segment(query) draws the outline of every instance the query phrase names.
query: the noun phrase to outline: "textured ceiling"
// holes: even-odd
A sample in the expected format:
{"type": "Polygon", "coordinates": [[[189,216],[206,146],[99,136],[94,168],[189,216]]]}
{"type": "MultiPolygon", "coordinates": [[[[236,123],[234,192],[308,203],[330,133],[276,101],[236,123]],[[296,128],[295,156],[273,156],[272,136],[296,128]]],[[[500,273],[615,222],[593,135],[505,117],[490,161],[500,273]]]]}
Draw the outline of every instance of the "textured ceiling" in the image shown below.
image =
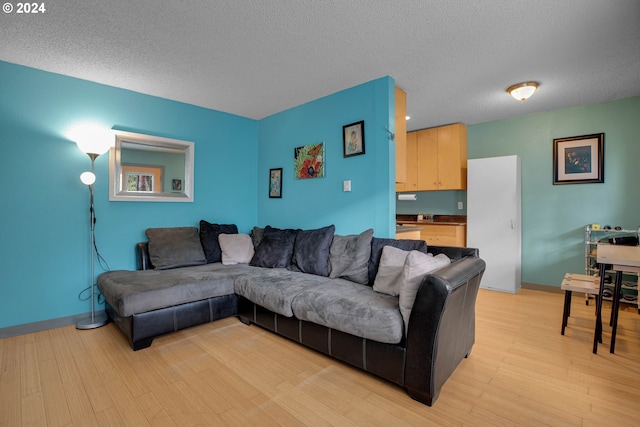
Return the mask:
{"type": "Polygon", "coordinates": [[[457,122],[472,124],[513,116],[640,95],[640,1],[634,0],[439,0],[107,0],[45,0],[45,14],[3,13],[0,17],[0,60],[6,61],[257,119],[388,74],[408,93],[409,130],[457,122]],[[542,84],[536,94],[523,104],[504,94],[508,85],[532,79],[542,84]]]}

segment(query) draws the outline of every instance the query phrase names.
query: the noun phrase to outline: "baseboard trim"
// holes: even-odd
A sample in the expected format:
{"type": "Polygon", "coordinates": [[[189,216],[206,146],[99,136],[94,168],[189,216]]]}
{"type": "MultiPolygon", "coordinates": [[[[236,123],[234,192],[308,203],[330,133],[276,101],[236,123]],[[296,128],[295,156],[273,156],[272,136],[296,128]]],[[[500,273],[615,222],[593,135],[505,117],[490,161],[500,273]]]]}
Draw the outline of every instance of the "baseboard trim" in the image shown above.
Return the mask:
{"type": "Polygon", "coordinates": [[[558,286],[543,285],[537,284],[521,282],[521,288],[525,289],[542,291],[546,292],[557,293],[563,293],[562,289],[558,286]]]}
{"type": "MultiPolygon", "coordinates": [[[[91,312],[90,312],[80,314],[36,322],[18,325],[4,328],[0,328],[0,339],[42,331],[66,326],[74,324],[91,316],[91,312]]],[[[105,313],[103,309],[96,311],[96,315],[105,313]]]]}

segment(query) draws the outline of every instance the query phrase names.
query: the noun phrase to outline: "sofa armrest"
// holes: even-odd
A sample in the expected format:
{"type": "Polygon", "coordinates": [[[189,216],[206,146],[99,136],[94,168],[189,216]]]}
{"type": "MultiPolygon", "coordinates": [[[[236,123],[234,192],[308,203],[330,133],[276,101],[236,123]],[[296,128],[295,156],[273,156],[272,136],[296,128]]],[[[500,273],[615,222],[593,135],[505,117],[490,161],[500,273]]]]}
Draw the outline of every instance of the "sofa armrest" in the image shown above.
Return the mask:
{"type": "Polygon", "coordinates": [[[139,270],[148,270],[154,268],[150,260],[148,248],[148,242],[141,242],[136,244],[137,260],[138,261],[137,268],[139,270]]]}
{"type": "Polygon", "coordinates": [[[418,290],[409,320],[406,345],[405,386],[413,398],[429,405],[436,399],[442,386],[463,358],[467,357],[475,340],[475,304],[481,279],[486,266],[482,259],[472,256],[467,256],[453,262],[448,266],[428,274],[424,278],[418,290]]]}

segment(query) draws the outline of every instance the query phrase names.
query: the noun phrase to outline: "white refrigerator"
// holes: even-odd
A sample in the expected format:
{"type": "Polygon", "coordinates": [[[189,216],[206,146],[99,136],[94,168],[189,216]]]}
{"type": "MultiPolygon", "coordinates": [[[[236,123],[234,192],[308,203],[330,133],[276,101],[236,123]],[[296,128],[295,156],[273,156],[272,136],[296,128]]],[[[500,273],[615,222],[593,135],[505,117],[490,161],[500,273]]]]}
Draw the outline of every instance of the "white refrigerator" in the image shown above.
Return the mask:
{"type": "Polygon", "coordinates": [[[521,162],[518,155],[499,157],[475,159],[468,160],[467,211],[467,246],[478,248],[480,256],[486,263],[486,270],[480,285],[483,288],[512,293],[517,293],[521,286],[521,162]]]}

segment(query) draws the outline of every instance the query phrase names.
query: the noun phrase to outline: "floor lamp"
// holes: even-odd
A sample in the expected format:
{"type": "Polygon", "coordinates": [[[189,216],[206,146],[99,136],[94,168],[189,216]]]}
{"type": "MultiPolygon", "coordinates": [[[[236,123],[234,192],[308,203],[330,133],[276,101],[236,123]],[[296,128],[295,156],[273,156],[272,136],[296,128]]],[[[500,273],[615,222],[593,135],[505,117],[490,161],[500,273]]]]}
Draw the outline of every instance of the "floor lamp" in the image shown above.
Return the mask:
{"type": "Polygon", "coordinates": [[[82,173],[80,177],[81,181],[88,186],[90,193],[90,271],[91,317],[80,321],[76,325],[76,329],[94,329],[105,325],[108,321],[106,314],[102,313],[97,315],[95,312],[95,275],[94,267],[95,261],[95,226],[96,220],[94,206],[94,184],[96,179],[94,167],[94,163],[96,158],[108,151],[110,145],[110,141],[105,141],[104,138],[93,138],[89,135],[83,135],[81,134],[76,140],[79,149],[88,155],[91,160],[91,171],[82,173]]]}

